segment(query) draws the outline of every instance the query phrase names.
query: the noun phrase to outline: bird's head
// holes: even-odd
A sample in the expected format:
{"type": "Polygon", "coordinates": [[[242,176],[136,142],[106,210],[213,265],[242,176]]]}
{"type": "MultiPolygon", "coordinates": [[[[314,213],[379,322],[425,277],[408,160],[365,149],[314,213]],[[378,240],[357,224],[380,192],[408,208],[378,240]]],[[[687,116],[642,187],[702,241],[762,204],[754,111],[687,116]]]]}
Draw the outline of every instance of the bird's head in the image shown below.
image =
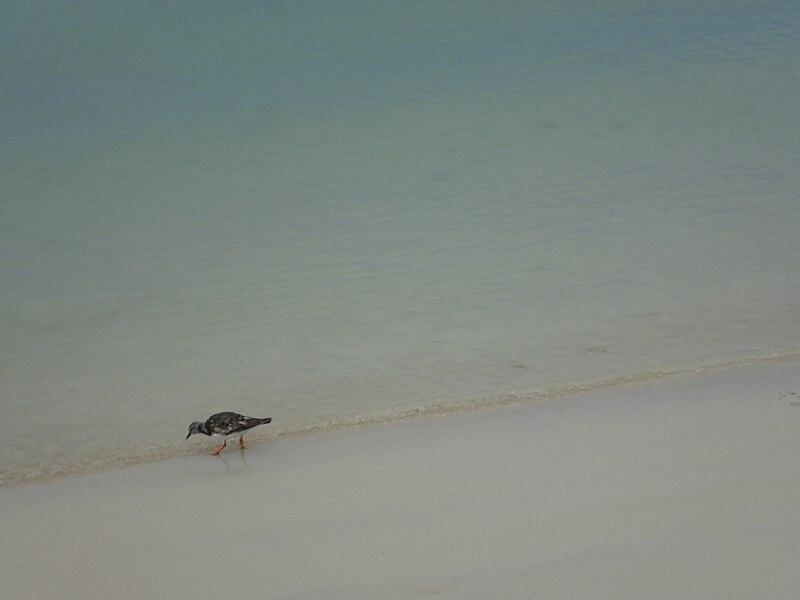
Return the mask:
{"type": "Polygon", "coordinates": [[[203,433],[202,427],[203,423],[199,422],[192,422],[189,427],[189,431],[186,437],[187,441],[191,435],[196,434],[203,433]]]}

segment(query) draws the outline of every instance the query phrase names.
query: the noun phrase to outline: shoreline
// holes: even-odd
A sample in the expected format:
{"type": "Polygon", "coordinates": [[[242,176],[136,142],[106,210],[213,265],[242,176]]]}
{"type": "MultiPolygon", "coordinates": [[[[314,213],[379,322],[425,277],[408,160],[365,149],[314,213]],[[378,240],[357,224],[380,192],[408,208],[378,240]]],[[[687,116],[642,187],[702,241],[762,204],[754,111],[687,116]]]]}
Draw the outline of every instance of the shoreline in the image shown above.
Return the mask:
{"type": "MultiPolygon", "coordinates": [[[[495,410],[544,402],[558,401],[583,395],[636,386],[645,386],[667,381],[686,380],[714,373],[796,361],[800,367],[800,351],[792,349],[763,355],[735,357],[724,362],[675,365],[668,368],[623,374],[599,379],[557,383],[519,390],[469,396],[462,399],[376,411],[336,418],[317,424],[273,433],[257,431],[248,436],[249,445],[258,446],[316,435],[397,424],[422,419],[495,410]]],[[[0,474],[0,490],[21,486],[46,484],[68,478],[85,476],[194,456],[204,451],[199,449],[196,444],[167,447],[148,446],[128,455],[116,455],[112,462],[105,463],[101,457],[91,463],[87,457],[79,464],[71,465],[59,464],[59,469],[51,472],[25,476],[18,472],[12,479],[13,469],[0,474]]],[[[178,438],[183,439],[183,429],[178,438]]]]}
{"type": "Polygon", "coordinates": [[[203,454],[0,490],[5,518],[0,526],[0,577],[8,594],[16,598],[167,597],[308,598],[541,597],[558,598],[719,598],[792,597],[800,588],[795,556],[800,539],[800,479],[796,460],[800,446],[800,382],[796,361],[777,361],[647,384],[592,391],[551,402],[539,402],[275,440],[245,450],[228,449],[219,459],[203,454]]]}

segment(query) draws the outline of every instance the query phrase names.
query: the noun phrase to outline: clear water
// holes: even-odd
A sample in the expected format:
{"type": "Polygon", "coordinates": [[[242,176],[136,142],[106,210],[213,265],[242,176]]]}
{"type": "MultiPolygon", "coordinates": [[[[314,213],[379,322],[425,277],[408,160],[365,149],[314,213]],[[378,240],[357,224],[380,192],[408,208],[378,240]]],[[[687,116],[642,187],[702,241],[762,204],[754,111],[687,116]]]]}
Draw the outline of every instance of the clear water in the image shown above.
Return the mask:
{"type": "Polygon", "coordinates": [[[283,3],[166,2],[35,2],[0,8],[0,480],[6,485],[201,450],[198,438],[183,442],[188,423],[226,409],[275,419],[254,438],[412,410],[535,392],[542,387],[796,351],[800,346],[800,7],[792,1],[698,1],[646,7],[637,2],[391,2],[295,0],[283,3]]]}

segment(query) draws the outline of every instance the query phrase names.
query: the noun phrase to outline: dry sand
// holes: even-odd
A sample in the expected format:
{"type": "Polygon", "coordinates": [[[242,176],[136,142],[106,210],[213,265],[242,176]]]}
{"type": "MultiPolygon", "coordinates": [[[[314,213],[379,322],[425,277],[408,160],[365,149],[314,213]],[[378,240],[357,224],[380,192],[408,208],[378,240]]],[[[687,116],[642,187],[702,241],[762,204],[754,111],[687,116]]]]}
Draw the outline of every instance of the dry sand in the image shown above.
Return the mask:
{"type": "Polygon", "coordinates": [[[228,449],[222,461],[202,453],[194,457],[0,491],[0,597],[12,599],[180,599],[185,598],[288,599],[535,598],[558,599],[800,599],[800,405],[800,370],[797,362],[783,362],[527,405],[277,441],[245,450],[228,449]]]}

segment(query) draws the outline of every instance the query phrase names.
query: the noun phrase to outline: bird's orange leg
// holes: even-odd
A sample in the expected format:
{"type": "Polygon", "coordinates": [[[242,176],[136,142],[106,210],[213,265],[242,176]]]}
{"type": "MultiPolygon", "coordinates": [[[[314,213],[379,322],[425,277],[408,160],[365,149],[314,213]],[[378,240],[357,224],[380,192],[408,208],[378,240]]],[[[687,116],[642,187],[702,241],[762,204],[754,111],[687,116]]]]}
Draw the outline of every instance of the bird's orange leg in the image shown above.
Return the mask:
{"type": "Polygon", "coordinates": [[[240,449],[244,449],[245,447],[243,440],[243,436],[240,436],[239,443],[240,449]]]}
{"type": "Polygon", "coordinates": [[[220,452],[225,448],[227,444],[227,440],[225,440],[222,446],[214,452],[211,454],[214,456],[219,456],[220,452]]]}

